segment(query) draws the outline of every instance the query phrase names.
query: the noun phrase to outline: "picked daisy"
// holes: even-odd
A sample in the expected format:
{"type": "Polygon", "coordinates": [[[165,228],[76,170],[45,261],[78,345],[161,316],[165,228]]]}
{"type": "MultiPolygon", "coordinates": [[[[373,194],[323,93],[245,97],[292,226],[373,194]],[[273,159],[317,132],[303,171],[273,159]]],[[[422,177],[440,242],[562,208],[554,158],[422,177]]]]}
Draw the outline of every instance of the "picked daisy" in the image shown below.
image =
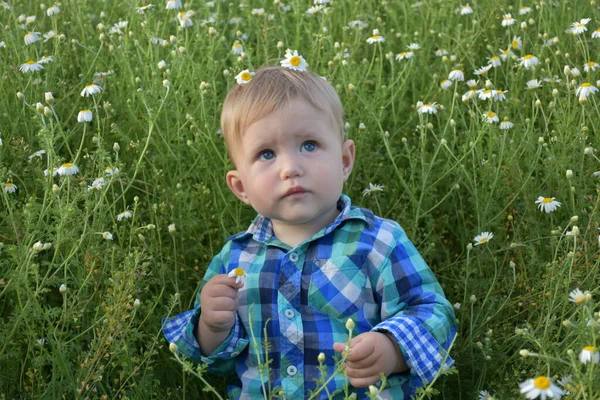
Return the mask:
{"type": "Polygon", "coordinates": [[[482,116],[482,119],[486,122],[490,124],[494,123],[495,122],[499,122],[499,118],[498,118],[497,114],[491,111],[487,111],[489,112],[485,112],[482,116]]]}
{"type": "Polygon", "coordinates": [[[576,91],[576,95],[579,96],[579,102],[583,102],[587,101],[588,96],[597,92],[598,92],[598,88],[594,86],[588,82],[584,82],[586,83],[582,83],[576,91]]]}
{"type": "Polygon", "coordinates": [[[534,399],[539,397],[543,400],[545,400],[547,397],[560,399],[560,398],[564,393],[564,391],[553,383],[550,378],[543,376],[539,376],[533,379],[530,379],[520,384],[520,389],[521,393],[525,395],[528,399],[534,399]]]}
{"type": "Polygon", "coordinates": [[[568,300],[576,304],[581,304],[585,303],[591,299],[591,295],[586,291],[587,292],[583,292],[578,288],[575,289],[569,293],[568,300]]]}
{"type": "Polygon", "coordinates": [[[586,363],[591,362],[594,364],[598,364],[600,361],[600,354],[597,347],[595,346],[585,346],[582,350],[579,355],[579,359],[582,364],[588,364],[586,363]]]}
{"type": "Polygon", "coordinates": [[[434,114],[438,113],[436,108],[437,104],[436,102],[430,103],[424,103],[420,101],[417,104],[417,112],[420,114],[425,114],[423,113],[430,114],[434,114]]]}
{"type": "Polygon", "coordinates": [[[84,87],[84,89],[80,92],[81,97],[87,97],[101,92],[102,88],[96,84],[92,83],[84,87]]]}
{"type": "Polygon", "coordinates": [[[29,32],[25,34],[24,39],[25,44],[28,45],[32,44],[40,40],[41,36],[40,38],[41,33],[39,32],[29,32]]]}
{"type": "Polygon", "coordinates": [[[539,196],[535,203],[538,204],[538,208],[542,211],[549,213],[554,211],[559,207],[561,206],[561,203],[555,200],[554,196],[553,198],[547,197],[539,196]]]}
{"type": "Polygon", "coordinates": [[[228,277],[234,277],[236,278],[235,283],[242,283],[242,286],[244,286],[247,280],[248,275],[247,274],[242,268],[239,267],[234,269],[228,273],[228,277]]]}
{"type": "Polygon", "coordinates": [[[491,240],[494,236],[492,232],[486,232],[483,232],[475,237],[474,240],[476,246],[479,245],[487,243],[490,239],[491,240]]]}
{"type": "Polygon", "coordinates": [[[255,74],[255,72],[250,72],[248,69],[241,71],[235,78],[238,84],[243,84],[247,83],[252,79],[255,74]]]}
{"type": "Polygon", "coordinates": [[[82,110],[78,113],[77,120],[82,123],[84,122],[88,122],[92,121],[92,111],[88,109],[84,110],[82,110]]]}
{"type": "Polygon", "coordinates": [[[33,72],[43,69],[44,69],[43,65],[35,61],[30,60],[20,66],[19,69],[22,73],[33,72]]]}
{"type": "Polygon", "coordinates": [[[132,214],[129,210],[125,210],[117,215],[116,219],[118,220],[116,221],[120,221],[124,219],[128,219],[132,218],[133,215],[132,214]]]}
{"type": "Polygon", "coordinates": [[[529,54],[522,57],[518,59],[518,60],[525,69],[531,69],[536,67],[539,63],[539,61],[537,57],[533,55],[529,54]]]}
{"type": "Polygon", "coordinates": [[[369,187],[363,190],[363,197],[371,194],[375,192],[383,192],[384,188],[384,186],[382,185],[369,183],[369,187]]]}
{"type": "Polygon", "coordinates": [[[282,67],[290,69],[297,71],[306,71],[308,66],[304,58],[300,55],[299,55],[297,50],[290,50],[286,51],[285,60],[281,60],[280,63],[282,67]]]}
{"type": "Polygon", "coordinates": [[[15,193],[18,187],[14,184],[9,182],[7,183],[5,183],[4,192],[7,193],[15,193]]]}
{"type": "Polygon", "coordinates": [[[371,37],[367,39],[367,43],[369,44],[380,43],[385,42],[385,38],[379,34],[379,30],[378,29],[374,29],[371,37]]]}
{"type": "Polygon", "coordinates": [[[77,174],[79,171],[78,167],[72,163],[66,163],[59,167],[56,172],[60,175],[63,176],[68,176],[77,174]]]}

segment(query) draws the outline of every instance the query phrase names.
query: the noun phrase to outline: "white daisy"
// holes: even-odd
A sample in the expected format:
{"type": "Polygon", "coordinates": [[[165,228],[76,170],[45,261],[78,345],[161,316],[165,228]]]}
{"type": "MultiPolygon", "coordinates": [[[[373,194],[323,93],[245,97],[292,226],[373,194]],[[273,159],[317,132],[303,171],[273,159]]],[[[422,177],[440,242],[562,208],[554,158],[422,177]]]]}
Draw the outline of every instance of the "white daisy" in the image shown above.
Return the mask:
{"type": "Polygon", "coordinates": [[[586,24],[592,20],[589,18],[584,18],[577,22],[572,23],[571,28],[566,31],[566,32],[574,35],[578,35],[588,30],[587,29],[586,24]]]}
{"type": "Polygon", "coordinates": [[[373,30],[373,35],[369,38],[367,39],[367,43],[370,44],[376,43],[385,42],[385,38],[382,36],[380,36],[378,28],[373,30]]]}
{"type": "Polygon", "coordinates": [[[582,364],[588,364],[586,363],[591,362],[594,364],[598,364],[600,361],[600,354],[597,347],[595,346],[585,346],[582,350],[579,355],[579,359],[582,364]]]}
{"type": "Polygon", "coordinates": [[[500,53],[500,56],[503,61],[507,60],[507,58],[511,57],[515,54],[510,50],[510,46],[509,48],[505,50],[499,49],[500,53]]]}
{"type": "Polygon", "coordinates": [[[466,15],[473,14],[473,10],[468,3],[467,5],[461,6],[458,10],[458,11],[460,14],[461,15],[466,15]]]}
{"type": "Polygon", "coordinates": [[[407,46],[407,49],[413,51],[420,50],[421,48],[419,44],[415,43],[412,43],[407,46]]]}
{"type": "Polygon", "coordinates": [[[52,56],[43,56],[40,60],[36,61],[40,64],[46,64],[54,61],[54,57],[52,56]]]}
{"type": "Polygon", "coordinates": [[[163,60],[162,60],[157,63],[157,68],[158,66],[159,70],[164,70],[166,67],[166,62],[163,60]]]}
{"type": "Polygon", "coordinates": [[[166,9],[180,9],[182,6],[181,1],[179,0],[168,0],[166,5],[166,9]]]}
{"type": "Polygon", "coordinates": [[[92,182],[91,186],[88,186],[88,191],[93,190],[101,190],[105,182],[104,178],[101,177],[96,179],[92,182]]]}
{"type": "Polygon", "coordinates": [[[7,193],[15,193],[18,187],[14,184],[9,182],[7,183],[5,183],[4,192],[7,193]]]}
{"type": "Polygon", "coordinates": [[[420,100],[417,104],[417,111],[420,115],[425,113],[430,114],[434,114],[438,113],[436,108],[437,104],[436,102],[430,103],[422,103],[420,100]]]}
{"type": "Polygon", "coordinates": [[[371,194],[375,192],[382,192],[384,188],[384,186],[382,185],[369,183],[369,187],[363,190],[363,197],[371,194]]]}
{"type": "Polygon", "coordinates": [[[410,51],[405,51],[407,52],[401,52],[397,54],[395,58],[399,61],[405,59],[410,59],[414,58],[414,53],[410,51]]]}
{"type": "Polygon", "coordinates": [[[472,89],[470,90],[464,94],[463,93],[462,100],[463,102],[467,102],[471,99],[475,98],[478,94],[478,92],[479,91],[472,89]]]}
{"type": "Polygon", "coordinates": [[[244,52],[242,43],[236,42],[232,45],[232,53],[238,55],[244,52]]]}
{"type": "Polygon", "coordinates": [[[499,89],[497,90],[493,90],[492,93],[493,99],[496,101],[504,101],[506,100],[505,93],[509,92],[508,91],[504,91],[499,89]]]}
{"type": "Polygon", "coordinates": [[[538,208],[542,211],[549,213],[554,211],[559,207],[561,206],[561,203],[555,200],[554,196],[553,198],[547,197],[539,196],[535,203],[538,204],[538,208]]]}
{"type": "Polygon", "coordinates": [[[498,117],[494,112],[488,111],[489,112],[485,112],[482,116],[482,119],[486,122],[490,124],[494,123],[495,122],[499,122],[499,118],[498,117]]]}
{"type": "Polygon", "coordinates": [[[506,130],[510,129],[514,127],[514,124],[507,118],[509,117],[505,117],[501,123],[500,122],[499,128],[502,130],[506,130]]]}
{"type": "Polygon", "coordinates": [[[26,45],[29,45],[34,43],[40,40],[40,32],[29,32],[25,34],[24,39],[26,45]]]}
{"type": "Polygon", "coordinates": [[[153,7],[153,4],[148,4],[148,5],[137,7],[136,6],[136,11],[140,14],[144,14],[144,12],[153,7]]]}
{"type": "Polygon", "coordinates": [[[493,56],[488,58],[489,64],[490,65],[495,68],[501,66],[501,58],[498,56],[493,56]]]}
{"type": "Polygon", "coordinates": [[[595,71],[598,67],[599,69],[599,65],[593,61],[591,61],[583,65],[583,67],[585,72],[595,71]]]}
{"type": "Polygon", "coordinates": [[[95,94],[100,92],[102,89],[101,87],[97,85],[92,83],[84,87],[84,88],[80,93],[81,97],[87,97],[95,94]]]}
{"type": "Polygon", "coordinates": [[[485,100],[492,99],[494,90],[489,89],[480,89],[478,92],[478,98],[481,100],[485,100]]]}
{"type": "Polygon", "coordinates": [[[526,82],[526,88],[530,90],[534,90],[542,87],[542,81],[535,79],[533,79],[526,82]]]}
{"type": "Polygon", "coordinates": [[[440,57],[449,54],[447,50],[443,48],[440,48],[434,51],[434,53],[435,55],[440,57]]]}
{"type": "Polygon", "coordinates": [[[557,386],[552,383],[551,379],[545,376],[539,376],[534,379],[530,379],[520,384],[520,389],[521,393],[526,395],[527,399],[534,399],[540,396],[542,400],[546,400],[546,397],[559,399],[565,392],[557,386]]]}
{"type": "Polygon", "coordinates": [[[474,73],[476,75],[484,75],[493,67],[490,65],[485,65],[487,66],[483,66],[480,68],[475,70],[474,73]]]}
{"type": "Polygon", "coordinates": [[[459,69],[454,69],[456,70],[452,70],[449,74],[448,79],[452,81],[464,81],[464,73],[463,71],[459,69]]]}
{"type": "Polygon", "coordinates": [[[179,22],[181,28],[184,28],[189,27],[193,25],[193,22],[191,18],[195,13],[188,11],[186,12],[180,12],[177,14],[177,18],[179,22]]]}
{"type": "Polygon", "coordinates": [[[521,15],[525,15],[531,12],[532,11],[531,7],[526,6],[522,6],[519,10],[519,14],[521,15]]]}
{"type": "Polygon", "coordinates": [[[511,47],[514,49],[521,49],[522,45],[522,41],[521,37],[513,37],[513,39],[511,43],[511,47]]]}
{"type": "Polygon", "coordinates": [[[282,67],[298,71],[306,71],[308,66],[304,58],[300,55],[299,55],[297,50],[290,50],[286,52],[286,59],[279,61],[282,67]]]}
{"type": "Polygon", "coordinates": [[[237,83],[240,84],[244,84],[250,81],[255,74],[255,72],[251,72],[247,69],[242,71],[235,77],[237,83]]]}
{"type": "Polygon", "coordinates": [[[58,6],[54,5],[53,5],[46,10],[47,16],[51,16],[59,13],[60,12],[60,8],[58,6]]]}
{"type": "Polygon", "coordinates": [[[30,60],[20,66],[19,70],[24,73],[30,72],[34,72],[45,68],[40,64],[34,61],[30,60]]]}
{"type": "Polygon", "coordinates": [[[53,177],[57,175],[58,173],[58,168],[52,168],[50,169],[45,169],[43,173],[44,173],[44,176],[47,176],[51,174],[53,177]]]}
{"type": "Polygon", "coordinates": [[[591,296],[587,294],[590,292],[583,292],[578,288],[575,289],[569,293],[568,300],[574,303],[578,304],[582,304],[588,301],[591,297],[591,296]]]}
{"type": "Polygon", "coordinates": [[[598,88],[594,86],[587,82],[583,83],[582,83],[576,91],[576,95],[579,96],[579,102],[583,102],[587,101],[588,96],[597,92],[598,88]]]}
{"type": "Polygon", "coordinates": [[[321,12],[325,13],[327,10],[325,6],[323,5],[316,5],[307,9],[306,14],[308,15],[312,15],[317,14],[321,12]]]}
{"type": "Polygon", "coordinates": [[[600,38],[600,28],[598,29],[596,29],[592,34],[592,38],[600,38]]]}
{"type": "Polygon", "coordinates": [[[477,88],[478,82],[477,80],[471,79],[465,82],[468,87],[473,90],[477,88]]]}
{"type": "Polygon", "coordinates": [[[132,214],[129,210],[125,210],[117,215],[116,219],[118,220],[116,221],[120,221],[124,219],[128,219],[132,218],[132,214]]]}
{"type": "Polygon", "coordinates": [[[264,8],[254,8],[256,9],[252,9],[251,14],[257,16],[262,16],[266,13],[265,12],[264,8]]]}
{"type": "Polygon", "coordinates": [[[478,400],[494,400],[494,398],[490,395],[488,391],[482,391],[484,390],[480,391],[478,396],[478,400]]]}
{"type": "Polygon", "coordinates": [[[518,60],[525,69],[529,69],[534,68],[539,64],[539,61],[537,57],[533,55],[529,54],[522,57],[518,59],[518,60]]]}
{"type": "Polygon", "coordinates": [[[43,153],[44,154],[46,154],[46,151],[42,149],[35,152],[29,156],[28,155],[28,160],[31,162],[33,158],[38,157],[41,161],[43,153]]]}
{"type": "Polygon", "coordinates": [[[103,239],[108,240],[113,240],[113,236],[111,232],[105,231],[106,232],[98,233],[102,235],[103,239]]]}
{"type": "Polygon", "coordinates": [[[368,24],[362,21],[358,20],[352,20],[354,21],[350,21],[348,24],[349,27],[352,28],[364,29],[368,27],[368,24]]]}
{"type": "Polygon", "coordinates": [[[476,246],[479,245],[487,243],[490,239],[491,240],[494,236],[492,232],[486,232],[488,231],[484,232],[483,232],[475,237],[473,240],[474,240],[476,246]]]}
{"type": "Polygon", "coordinates": [[[119,168],[115,167],[108,166],[105,168],[105,172],[106,176],[113,176],[119,173],[119,168]]]}
{"type": "Polygon", "coordinates": [[[78,122],[88,122],[92,121],[92,111],[88,109],[84,110],[81,110],[78,114],[77,118],[78,122]]]}
{"type": "Polygon", "coordinates": [[[234,269],[228,273],[228,277],[234,277],[236,278],[235,283],[242,283],[242,286],[244,286],[247,280],[248,275],[247,274],[242,268],[239,267],[234,269]]]}
{"type": "Polygon", "coordinates": [[[445,79],[440,84],[442,90],[445,90],[451,87],[452,85],[452,81],[445,79]]]}
{"type": "Polygon", "coordinates": [[[64,164],[58,168],[57,173],[62,176],[68,176],[78,174],[79,170],[77,166],[71,163],[66,163],[64,164]]]}
{"type": "Polygon", "coordinates": [[[503,19],[501,23],[501,26],[505,27],[513,25],[516,21],[511,15],[509,12],[508,14],[504,14],[503,19]]]}

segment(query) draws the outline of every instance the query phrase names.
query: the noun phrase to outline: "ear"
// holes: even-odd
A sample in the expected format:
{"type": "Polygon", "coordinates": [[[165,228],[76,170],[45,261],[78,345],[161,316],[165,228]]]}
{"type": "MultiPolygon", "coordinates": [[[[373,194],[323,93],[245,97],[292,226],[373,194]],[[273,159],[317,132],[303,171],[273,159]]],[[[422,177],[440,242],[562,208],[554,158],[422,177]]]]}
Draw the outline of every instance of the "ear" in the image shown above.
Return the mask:
{"type": "Polygon", "coordinates": [[[353,168],[355,157],[355,145],[353,141],[349,139],[344,141],[342,145],[342,155],[343,177],[345,183],[349,177],[351,172],[353,168]]]}
{"type": "Polygon", "coordinates": [[[227,172],[226,177],[226,181],[228,186],[235,196],[239,198],[243,202],[247,204],[251,204],[250,203],[238,170],[232,170],[227,172]]]}

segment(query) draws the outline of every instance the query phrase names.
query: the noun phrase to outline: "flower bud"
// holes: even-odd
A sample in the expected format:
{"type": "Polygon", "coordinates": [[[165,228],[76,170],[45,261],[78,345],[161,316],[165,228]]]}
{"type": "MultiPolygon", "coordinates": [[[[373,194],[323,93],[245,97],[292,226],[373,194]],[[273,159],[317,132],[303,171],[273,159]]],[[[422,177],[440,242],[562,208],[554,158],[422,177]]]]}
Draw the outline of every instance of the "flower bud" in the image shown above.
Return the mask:
{"type": "Polygon", "coordinates": [[[579,226],[574,225],[572,228],[572,232],[573,236],[578,236],[580,232],[579,228],[577,227],[579,226]]]}
{"type": "Polygon", "coordinates": [[[570,220],[571,223],[574,224],[578,222],[578,216],[576,215],[574,216],[572,216],[570,220]]]}
{"type": "Polygon", "coordinates": [[[34,252],[38,253],[42,251],[43,249],[43,243],[41,241],[37,241],[39,242],[34,243],[32,247],[34,252]]]}
{"type": "Polygon", "coordinates": [[[67,287],[64,283],[62,284],[61,284],[59,288],[59,292],[62,294],[66,293],[67,289],[67,287]]]}
{"type": "Polygon", "coordinates": [[[170,343],[169,346],[169,350],[174,353],[176,353],[178,349],[178,346],[174,343],[170,343]]]}
{"type": "Polygon", "coordinates": [[[466,247],[467,249],[467,251],[470,251],[474,248],[473,247],[472,243],[468,243],[466,247]]]}
{"type": "Polygon", "coordinates": [[[318,361],[319,363],[323,363],[325,360],[325,355],[322,351],[321,353],[319,353],[318,357],[318,361]]]}
{"type": "Polygon", "coordinates": [[[584,150],[584,154],[587,155],[592,155],[593,153],[593,148],[591,147],[586,147],[584,150]]]}
{"type": "Polygon", "coordinates": [[[352,331],[354,329],[355,325],[354,321],[350,318],[349,318],[346,323],[345,326],[348,331],[352,331]]]}
{"type": "Polygon", "coordinates": [[[573,175],[573,171],[569,169],[567,170],[566,171],[566,178],[570,180],[571,178],[572,180],[573,175]]]}
{"type": "Polygon", "coordinates": [[[176,228],[174,223],[169,225],[168,226],[168,231],[171,235],[172,234],[176,232],[176,228]]]}
{"type": "Polygon", "coordinates": [[[140,300],[136,298],[134,302],[134,308],[137,309],[139,308],[141,304],[140,300]]]}
{"type": "Polygon", "coordinates": [[[120,146],[116,141],[113,145],[113,151],[118,152],[120,151],[120,146]]]}
{"type": "Polygon", "coordinates": [[[519,351],[519,353],[522,357],[526,357],[530,355],[530,352],[528,350],[524,349],[523,349],[519,351]]]}

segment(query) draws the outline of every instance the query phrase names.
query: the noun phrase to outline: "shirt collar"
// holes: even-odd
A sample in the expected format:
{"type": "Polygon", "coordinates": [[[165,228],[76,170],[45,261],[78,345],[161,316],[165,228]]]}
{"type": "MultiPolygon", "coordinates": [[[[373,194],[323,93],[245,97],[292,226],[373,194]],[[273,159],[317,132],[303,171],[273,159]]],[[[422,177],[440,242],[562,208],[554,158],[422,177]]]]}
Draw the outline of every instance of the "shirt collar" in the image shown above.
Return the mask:
{"type": "MultiPolygon", "coordinates": [[[[338,200],[337,207],[341,211],[334,221],[311,237],[309,240],[314,240],[328,234],[340,226],[344,222],[351,219],[362,220],[370,227],[374,227],[374,216],[372,213],[355,206],[352,206],[350,198],[343,193],[338,200]]],[[[231,240],[240,239],[249,235],[257,242],[266,243],[274,238],[274,234],[272,226],[271,219],[260,214],[258,214],[247,230],[239,233],[229,238],[231,240]]]]}

